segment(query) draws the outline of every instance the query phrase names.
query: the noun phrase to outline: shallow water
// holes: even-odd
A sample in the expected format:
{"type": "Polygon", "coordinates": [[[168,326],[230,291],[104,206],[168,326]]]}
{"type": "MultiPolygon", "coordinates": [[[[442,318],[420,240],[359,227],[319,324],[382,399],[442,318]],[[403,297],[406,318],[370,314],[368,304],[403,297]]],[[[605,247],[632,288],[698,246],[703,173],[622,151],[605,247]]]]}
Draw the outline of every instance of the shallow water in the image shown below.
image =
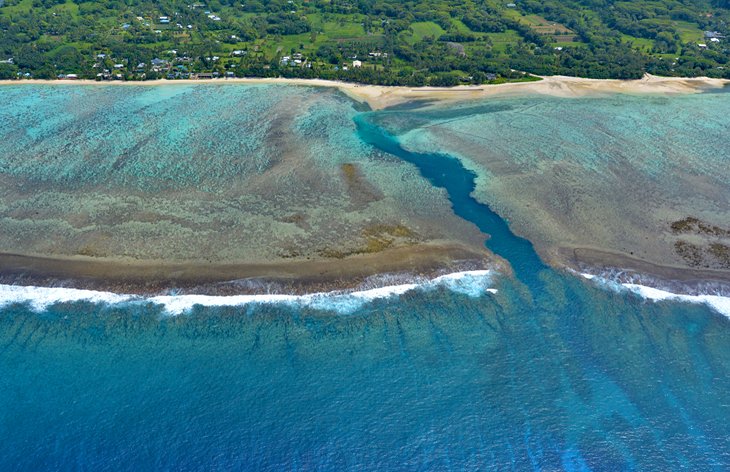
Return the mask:
{"type": "Polygon", "coordinates": [[[469,239],[479,245],[479,233],[452,214],[443,193],[424,182],[412,166],[377,152],[358,138],[353,120],[360,107],[335,90],[309,87],[177,84],[169,86],[0,86],[0,142],[0,243],[0,252],[47,256],[89,256],[113,259],[227,263],[305,260],[331,253],[352,253],[368,245],[366,234],[377,236],[378,229],[403,226],[411,237],[406,243],[440,240],[469,239]]]}
{"type": "Polygon", "coordinates": [[[516,277],[495,275],[467,290],[435,285],[365,302],[348,311],[324,297],[316,306],[301,303],[195,307],[173,317],[162,304],[136,299],[110,303],[77,301],[32,307],[32,303],[11,303],[0,308],[0,462],[7,468],[26,470],[108,469],[139,470],[179,469],[314,470],[723,470],[730,467],[730,319],[701,304],[651,302],[625,290],[616,290],[545,267],[528,241],[515,236],[495,212],[472,197],[475,174],[448,155],[416,152],[404,147],[396,128],[378,128],[380,114],[363,113],[354,117],[358,135],[365,144],[414,165],[430,184],[445,190],[453,212],[491,235],[486,245],[513,264],[516,277]]]}
{"type": "Polygon", "coordinates": [[[666,96],[615,95],[574,98],[535,96],[499,98],[453,106],[430,106],[415,110],[394,110],[376,114],[375,121],[397,135],[403,147],[411,152],[451,154],[478,175],[474,197],[507,219],[514,231],[532,241],[543,256],[554,260],[559,249],[594,248],[641,259],[657,265],[722,270],[730,270],[730,237],[718,238],[700,234],[677,234],[671,230],[672,223],[693,216],[730,234],[730,171],[728,166],[727,131],[730,127],[730,95],[723,93],[704,93],[692,95],[666,96]],[[713,243],[725,247],[720,251],[713,249],[713,243]]]}

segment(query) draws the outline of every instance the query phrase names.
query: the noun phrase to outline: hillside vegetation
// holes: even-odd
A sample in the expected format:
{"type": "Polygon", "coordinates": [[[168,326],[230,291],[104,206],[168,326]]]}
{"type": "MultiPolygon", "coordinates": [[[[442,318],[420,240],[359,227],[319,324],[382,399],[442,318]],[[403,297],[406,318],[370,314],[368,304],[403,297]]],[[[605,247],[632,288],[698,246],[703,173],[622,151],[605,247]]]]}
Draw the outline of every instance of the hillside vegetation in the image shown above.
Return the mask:
{"type": "Polygon", "coordinates": [[[524,73],[544,75],[558,74],[597,78],[638,78],[647,72],[660,75],[730,77],[728,35],[730,0],[652,0],[624,1],[602,0],[429,0],[412,1],[380,0],[124,0],[0,0],[0,78],[95,78],[101,80],[139,80],[159,78],[258,76],[313,77],[384,84],[448,86],[463,83],[480,83],[532,79],[524,73]]]}

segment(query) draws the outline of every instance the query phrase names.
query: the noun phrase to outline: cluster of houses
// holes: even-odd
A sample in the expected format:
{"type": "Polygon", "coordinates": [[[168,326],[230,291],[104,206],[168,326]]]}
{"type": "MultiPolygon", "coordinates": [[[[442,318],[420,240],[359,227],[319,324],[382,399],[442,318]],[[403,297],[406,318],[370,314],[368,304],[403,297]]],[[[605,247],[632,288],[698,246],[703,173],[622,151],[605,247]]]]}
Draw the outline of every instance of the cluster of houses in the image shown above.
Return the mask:
{"type": "MultiPolygon", "coordinates": [[[[388,53],[376,51],[368,52],[368,57],[372,59],[379,59],[388,57],[388,53]]],[[[352,57],[351,68],[362,68],[364,63],[362,60],[357,59],[357,55],[352,57]]],[[[348,70],[350,65],[351,64],[342,64],[342,70],[348,70]]]]}
{"type": "Polygon", "coordinates": [[[307,61],[305,57],[300,53],[295,53],[290,56],[283,56],[280,61],[281,65],[288,66],[300,66],[304,65],[307,61]]]}
{"type": "MultiPolygon", "coordinates": [[[[312,67],[311,63],[304,57],[302,53],[295,53],[291,55],[282,56],[279,63],[283,66],[302,67],[312,67]]],[[[348,70],[351,68],[362,68],[364,63],[362,60],[357,59],[357,55],[351,57],[352,61],[344,63],[339,66],[335,66],[335,70],[348,70]]],[[[368,53],[368,57],[373,59],[388,58],[388,53],[376,51],[368,53]]],[[[232,53],[233,56],[241,56],[246,54],[246,51],[237,50],[232,53]]]]}
{"type": "MultiPolygon", "coordinates": [[[[96,75],[97,81],[125,80],[125,73],[129,73],[143,80],[148,72],[153,72],[164,76],[169,79],[208,79],[224,77],[229,78],[235,77],[234,71],[228,71],[222,74],[218,72],[206,73],[196,73],[189,70],[190,64],[195,61],[187,56],[178,56],[176,50],[165,51],[173,58],[169,59],[154,58],[148,63],[141,62],[135,67],[128,67],[123,63],[115,63],[104,52],[96,55],[97,62],[92,66],[99,71],[96,75]]],[[[71,80],[79,78],[74,74],[59,75],[58,79],[71,80]]],[[[204,58],[212,63],[221,59],[218,55],[204,58]]]]}
{"type": "MultiPolygon", "coordinates": [[[[108,61],[108,54],[100,53],[95,56],[97,60],[92,67],[100,71],[96,75],[97,80],[123,80],[126,71],[130,71],[135,74],[144,77],[148,71],[159,73],[166,73],[172,68],[172,62],[166,59],[155,58],[151,60],[149,64],[142,62],[138,63],[136,67],[128,67],[124,62],[108,61]],[[114,65],[108,66],[110,62],[114,65]]],[[[176,61],[185,62],[189,62],[193,60],[184,56],[183,58],[175,58],[176,61]]],[[[172,50],[167,53],[176,55],[177,51],[172,50]]],[[[66,75],[64,79],[70,79],[74,78],[66,75]]]]}
{"type": "MultiPolygon", "coordinates": [[[[715,31],[704,31],[704,38],[711,43],[717,43],[721,42],[721,40],[725,39],[725,35],[719,32],[715,31]]],[[[707,49],[707,43],[698,43],[698,47],[701,49],[707,49]]]]}

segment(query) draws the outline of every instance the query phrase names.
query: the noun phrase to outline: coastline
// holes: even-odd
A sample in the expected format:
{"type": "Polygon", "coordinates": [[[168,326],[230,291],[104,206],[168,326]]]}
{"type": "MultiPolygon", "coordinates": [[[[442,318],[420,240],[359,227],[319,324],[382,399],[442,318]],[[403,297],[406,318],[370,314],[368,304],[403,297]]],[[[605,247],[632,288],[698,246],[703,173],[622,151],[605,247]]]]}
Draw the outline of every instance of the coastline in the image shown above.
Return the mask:
{"type": "Polygon", "coordinates": [[[724,297],[730,297],[730,271],[675,266],[652,263],[630,255],[593,248],[579,247],[570,248],[562,247],[547,261],[551,266],[561,268],[575,274],[579,274],[587,278],[596,278],[609,282],[624,285],[628,288],[645,287],[648,294],[652,290],[659,290],[678,296],[714,296],[719,294],[724,297]]]}
{"type": "Polygon", "coordinates": [[[341,259],[324,259],[222,264],[202,264],[194,262],[141,261],[84,257],[48,257],[11,254],[0,254],[0,284],[31,286],[64,287],[150,296],[169,294],[232,295],[271,293],[302,294],[317,292],[354,289],[373,279],[434,277],[458,271],[496,268],[502,273],[509,273],[508,264],[492,255],[485,249],[479,253],[470,247],[456,243],[438,243],[394,248],[371,254],[349,256],[341,259]]]}
{"type": "Polygon", "coordinates": [[[8,85],[109,86],[147,86],[203,84],[228,85],[239,84],[252,85],[283,84],[315,87],[336,88],[358,102],[368,104],[372,110],[380,110],[418,100],[452,103],[492,97],[510,97],[526,95],[545,95],[566,98],[618,93],[629,94],[687,94],[722,88],[730,84],[730,80],[726,79],[670,77],[660,77],[647,74],[644,78],[633,80],[605,79],[592,79],[564,76],[539,76],[541,80],[532,82],[518,82],[488,85],[469,86],[467,85],[448,88],[371,85],[318,79],[276,78],[245,78],[191,79],[170,80],[164,79],[145,81],[119,81],[101,82],[87,79],[73,80],[46,80],[40,79],[18,80],[0,80],[0,86],[8,85]]]}
{"type": "Polygon", "coordinates": [[[704,304],[714,311],[730,319],[730,290],[701,291],[692,293],[676,292],[671,288],[623,281],[610,276],[598,275],[591,273],[582,273],[570,270],[574,275],[583,278],[604,289],[630,292],[649,302],[661,302],[666,301],[695,304],[704,304]]]}
{"type": "Polygon", "coordinates": [[[0,308],[15,303],[28,304],[31,309],[40,312],[57,303],[87,302],[111,305],[122,304],[152,304],[161,306],[167,316],[176,316],[189,313],[197,306],[211,307],[242,306],[250,304],[290,304],[343,314],[351,314],[370,301],[402,295],[413,290],[427,291],[441,287],[472,297],[477,297],[486,293],[495,294],[498,290],[491,287],[494,273],[489,269],[477,269],[445,273],[441,275],[429,277],[413,277],[409,279],[389,280],[390,284],[382,285],[364,284],[354,289],[337,290],[296,294],[276,294],[268,293],[224,296],[216,295],[182,294],[150,296],[70,288],[52,287],[21,286],[0,284],[0,308]]]}

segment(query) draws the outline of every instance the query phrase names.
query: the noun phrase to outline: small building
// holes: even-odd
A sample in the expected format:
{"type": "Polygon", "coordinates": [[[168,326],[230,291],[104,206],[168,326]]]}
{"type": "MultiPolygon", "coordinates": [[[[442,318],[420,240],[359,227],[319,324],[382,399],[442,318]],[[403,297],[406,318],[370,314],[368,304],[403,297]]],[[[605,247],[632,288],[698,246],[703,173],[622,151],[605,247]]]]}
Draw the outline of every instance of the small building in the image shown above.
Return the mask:
{"type": "Polygon", "coordinates": [[[720,39],[716,37],[714,37],[709,39],[710,42],[716,43],[720,42],[720,39]]]}
{"type": "Polygon", "coordinates": [[[162,24],[169,24],[170,22],[170,18],[166,16],[163,16],[159,17],[159,22],[162,24]]]}
{"type": "Polygon", "coordinates": [[[708,46],[704,43],[698,43],[698,47],[701,49],[706,49],[707,47],[708,46]]]}
{"type": "Polygon", "coordinates": [[[362,66],[362,61],[358,60],[354,60],[352,63],[352,67],[355,68],[361,68],[362,66]]]}

